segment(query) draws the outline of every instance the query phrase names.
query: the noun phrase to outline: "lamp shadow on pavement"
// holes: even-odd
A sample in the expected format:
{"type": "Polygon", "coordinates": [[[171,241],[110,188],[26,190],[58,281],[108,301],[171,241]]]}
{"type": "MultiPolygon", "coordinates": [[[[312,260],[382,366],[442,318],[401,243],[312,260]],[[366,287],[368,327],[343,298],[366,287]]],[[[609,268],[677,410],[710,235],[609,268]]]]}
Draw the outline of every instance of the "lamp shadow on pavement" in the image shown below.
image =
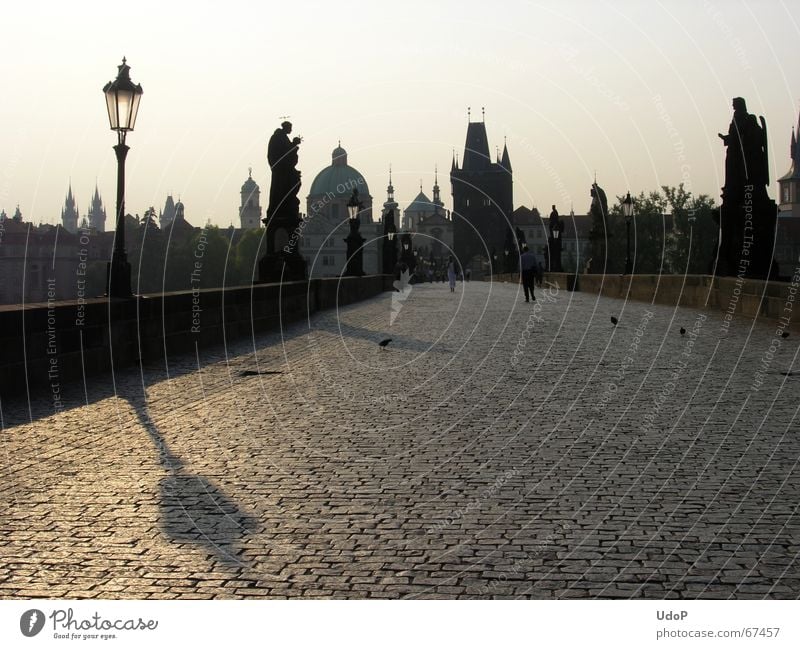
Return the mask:
{"type": "Polygon", "coordinates": [[[168,538],[175,542],[197,544],[215,557],[217,561],[228,567],[246,566],[248,562],[240,557],[242,540],[257,529],[258,521],[245,512],[208,478],[188,472],[181,458],[172,453],[158,428],[150,418],[144,397],[126,398],[151,439],[159,454],[159,463],[167,473],[159,482],[159,517],[161,529],[168,538]]]}

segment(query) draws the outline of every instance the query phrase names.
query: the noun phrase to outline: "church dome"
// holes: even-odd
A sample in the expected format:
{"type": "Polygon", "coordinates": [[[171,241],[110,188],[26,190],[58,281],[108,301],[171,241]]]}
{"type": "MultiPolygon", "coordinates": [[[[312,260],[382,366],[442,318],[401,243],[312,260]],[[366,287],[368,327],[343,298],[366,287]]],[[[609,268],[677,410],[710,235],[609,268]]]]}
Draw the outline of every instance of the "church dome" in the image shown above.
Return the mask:
{"type": "Polygon", "coordinates": [[[242,193],[250,194],[259,189],[258,185],[252,178],[251,171],[248,179],[244,183],[241,188],[242,193]]]}
{"type": "Polygon", "coordinates": [[[332,151],[332,163],[317,174],[313,181],[308,196],[322,196],[331,194],[335,197],[349,197],[352,193],[353,189],[357,189],[362,197],[370,196],[368,186],[362,174],[357,170],[347,164],[347,152],[339,145],[332,151]]]}

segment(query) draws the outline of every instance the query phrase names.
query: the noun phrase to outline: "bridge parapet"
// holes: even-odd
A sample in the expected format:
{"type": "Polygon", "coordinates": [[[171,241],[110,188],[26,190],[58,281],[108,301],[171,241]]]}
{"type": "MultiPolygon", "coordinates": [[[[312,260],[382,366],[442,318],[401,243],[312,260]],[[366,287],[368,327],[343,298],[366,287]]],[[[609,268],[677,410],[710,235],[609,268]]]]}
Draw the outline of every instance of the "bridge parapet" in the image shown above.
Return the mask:
{"type": "Polygon", "coordinates": [[[135,296],[131,299],[109,300],[102,298],[4,306],[0,307],[0,395],[47,385],[54,390],[71,381],[81,381],[82,377],[136,364],[140,361],[164,361],[173,356],[240,339],[245,336],[277,329],[287,324],[303,320],[315,312],[353,303],[392,289],[392,277],[385,275],[359,277],[327,278],[301,281],[135,296]]]}
{"type": "MultiPolygon", "coordinates": [[[[719,277],[704,275],[623,275],[544,273],[544,279],[556,285],[562,290],[575,290],[615,298],[695,308],[718,309],[731,318],[737,316],[774,322],[784,329],[800,331],[800,277],[796,276],[790,282],[782,282],[733,277],[719,277]]],[[[519,274],[502,274],[484,278],[491,281],[519,282],[519,274]]]]}

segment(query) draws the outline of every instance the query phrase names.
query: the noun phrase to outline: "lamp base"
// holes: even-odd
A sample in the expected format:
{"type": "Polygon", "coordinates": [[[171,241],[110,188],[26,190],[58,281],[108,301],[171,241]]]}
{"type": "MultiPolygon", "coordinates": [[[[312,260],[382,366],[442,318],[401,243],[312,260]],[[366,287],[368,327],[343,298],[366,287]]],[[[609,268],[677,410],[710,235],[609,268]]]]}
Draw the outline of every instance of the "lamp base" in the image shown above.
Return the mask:
{"type": "Polygon", "coordinates": [[[131,283],[131,266],[126,259],[112,259],[107,265],[107,281],[106,285],[107,291],[106,296],[112,298],[128,298],[132,296],[131,283]]]}

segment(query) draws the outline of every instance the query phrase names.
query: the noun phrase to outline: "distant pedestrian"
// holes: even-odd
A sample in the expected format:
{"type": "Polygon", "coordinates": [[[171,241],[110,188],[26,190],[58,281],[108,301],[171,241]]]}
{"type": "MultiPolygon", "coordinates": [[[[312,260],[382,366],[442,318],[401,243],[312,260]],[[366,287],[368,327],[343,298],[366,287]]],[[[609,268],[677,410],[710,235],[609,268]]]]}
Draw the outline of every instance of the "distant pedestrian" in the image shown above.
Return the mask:
{"type": "Polygon", "coordinates": [[[529,250],[527,244],[523,244],[522,250],[522,254],[520,258],[521,276],[526,302],[535,301],[534,286],[538,264],[538,260],[535,254],[529,250]]]}
{"type": "Polygon", "coordinates": [[[447,273],[451,292],[454,292],[456,283],[456,275],[455,262],[452,256],[450,255],[447,269],[447,273]]]}
{"type": "Polygon", "coordinates": [[[469,282],[471,278],[471,268],[467,268],[465,272],[466,277],[466,281],[469,282]]]}

